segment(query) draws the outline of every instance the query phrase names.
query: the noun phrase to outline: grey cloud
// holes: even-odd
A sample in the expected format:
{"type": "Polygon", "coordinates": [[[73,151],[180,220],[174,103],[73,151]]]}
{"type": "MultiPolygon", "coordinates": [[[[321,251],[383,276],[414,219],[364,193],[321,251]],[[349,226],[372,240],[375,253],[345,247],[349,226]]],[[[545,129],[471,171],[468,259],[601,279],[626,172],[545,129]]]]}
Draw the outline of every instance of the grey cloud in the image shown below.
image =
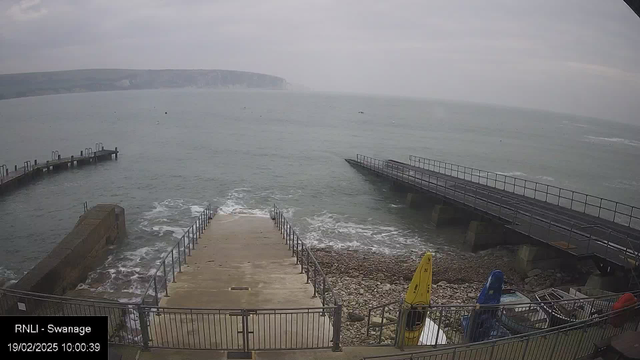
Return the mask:
{"type": "Polygon", "coordinates": [[[640,20],[622,1],[580,0],[541,0],[443,1],[405,0],[383,1],[371,0],[187,1],[120,0],[25,0],[0,3],[0,73],[84,68],[218,68],[257,71],[280,76],[318,90],[421,96],[539,108],[639,123],[640,63],[640,20]]]}

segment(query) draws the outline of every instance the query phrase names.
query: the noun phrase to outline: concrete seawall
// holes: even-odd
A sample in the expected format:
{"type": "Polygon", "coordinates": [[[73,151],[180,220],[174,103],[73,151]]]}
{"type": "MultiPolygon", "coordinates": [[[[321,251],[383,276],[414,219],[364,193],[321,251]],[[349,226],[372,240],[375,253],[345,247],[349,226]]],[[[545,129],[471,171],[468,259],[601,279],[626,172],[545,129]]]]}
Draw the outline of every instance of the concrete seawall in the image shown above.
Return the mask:
{"type": "Polygon", "coordinates": [[[18,290],[29,291],[49,294],[62,295],[69,290],[74,289],[78,284],[86,279],[87,274],[98,266],[106,257],[106,249],[126,237],[125,213],[123,208],[117,205],[109,204],[101,204],[95,206],[80,217],[73,230],[41,261],[18,281],[12,288],[18,290]]]}

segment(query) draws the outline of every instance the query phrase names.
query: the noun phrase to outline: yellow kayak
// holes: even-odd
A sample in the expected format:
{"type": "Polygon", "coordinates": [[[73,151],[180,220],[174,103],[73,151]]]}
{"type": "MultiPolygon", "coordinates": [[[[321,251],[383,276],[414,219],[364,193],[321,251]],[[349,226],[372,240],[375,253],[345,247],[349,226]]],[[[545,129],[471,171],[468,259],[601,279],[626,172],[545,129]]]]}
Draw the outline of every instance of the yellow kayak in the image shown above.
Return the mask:
{"type": "Polygon", "coordinates": [[[404,308],[409,310],[407,314],[405,325],[404,346],[418,345],[419,340],[425,323],[426,309],[430,303],[431,290],[432,284],[432,253],[426,253],[423,257],[415,272],[405,297],[404,304],[404,308]]]}

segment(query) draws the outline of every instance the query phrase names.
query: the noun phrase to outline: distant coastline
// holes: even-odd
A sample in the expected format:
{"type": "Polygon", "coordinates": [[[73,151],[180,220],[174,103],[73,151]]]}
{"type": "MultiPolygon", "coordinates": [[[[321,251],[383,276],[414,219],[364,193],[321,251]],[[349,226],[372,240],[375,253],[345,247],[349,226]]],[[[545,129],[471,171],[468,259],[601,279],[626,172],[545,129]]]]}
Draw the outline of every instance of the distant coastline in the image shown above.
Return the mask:
{"type": "Polygon", "coordinates": [[[170,88],[198,88],[287,90],[292,86],[282,77],[258,73],[230,70],[182,70],[178,69],[162,70],[109,69],[85,69],[77,70],[8,74],[0,75],[0,100],[6,99],[37,96],[59,94],[104,91],[136,90],[170,88]]]}

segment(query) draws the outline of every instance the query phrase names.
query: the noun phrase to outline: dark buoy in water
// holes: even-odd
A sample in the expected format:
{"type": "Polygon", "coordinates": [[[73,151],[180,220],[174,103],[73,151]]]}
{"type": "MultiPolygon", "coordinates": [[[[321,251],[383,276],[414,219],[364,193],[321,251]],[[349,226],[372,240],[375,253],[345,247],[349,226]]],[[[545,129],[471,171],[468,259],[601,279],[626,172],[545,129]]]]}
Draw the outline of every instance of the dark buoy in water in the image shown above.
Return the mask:
{"type": "Polygon", "coordinates": [[[364,114],[364,112],[362,111],[357,112],[360,114],[364,114]]]}
{"type": "Polygon", "coordinates": [[[166,112],[165,110],[165,114],[168,114],[167,110],[166,112]]]}

